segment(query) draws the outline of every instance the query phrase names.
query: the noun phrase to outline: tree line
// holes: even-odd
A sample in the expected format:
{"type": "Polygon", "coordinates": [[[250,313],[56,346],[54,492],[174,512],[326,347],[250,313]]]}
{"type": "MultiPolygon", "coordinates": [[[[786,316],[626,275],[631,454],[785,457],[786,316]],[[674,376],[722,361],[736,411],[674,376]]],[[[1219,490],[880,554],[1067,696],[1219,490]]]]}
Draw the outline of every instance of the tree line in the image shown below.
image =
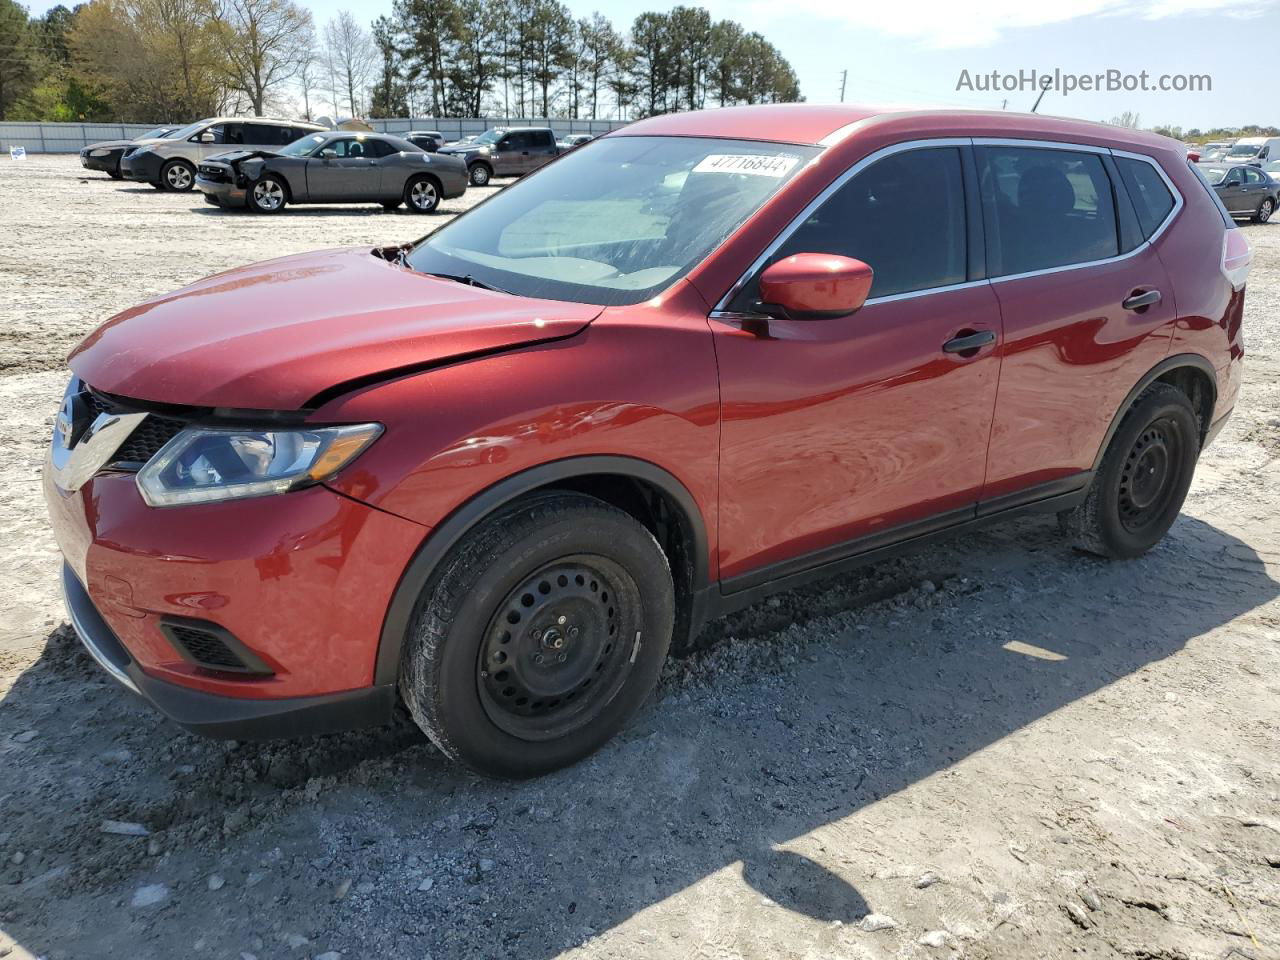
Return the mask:
{"type": "Polygon", "coordinates": [[[559,0],[394,0],[393,12],[365,26],[344,10],[317,29],[310,12],[293,0],[90,0],[71,9],[59,4],[35,19],[15,0],[0,0],[0,119],[72,121],[178,122],[216,114],[303,113],[382,117],[532,116],[623,119],[722,105],[802,100],[794,69],[767,39],[729,20],[714,20],[704,8],[679,6],[665,13],[643,13],[624,31],[598,12],[578,18],[559,0]]]}

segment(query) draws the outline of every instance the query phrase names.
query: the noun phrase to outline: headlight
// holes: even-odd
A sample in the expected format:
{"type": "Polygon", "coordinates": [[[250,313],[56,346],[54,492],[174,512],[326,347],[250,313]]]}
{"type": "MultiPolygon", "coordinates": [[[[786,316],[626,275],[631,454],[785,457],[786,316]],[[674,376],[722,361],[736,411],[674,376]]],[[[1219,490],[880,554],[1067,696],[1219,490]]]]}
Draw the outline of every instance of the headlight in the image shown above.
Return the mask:
{"type": "Polygon", "coordinates": [[[110,151],[106,149],[97,149],[91,151],[90,155],[94,157],[100,157],[109,155],[110,151]]]}
{"type": "Polygon", "coordinates": [[[383,430],[377,423],[346,426],[262,431],[189,427],[168,442],[137,475],[136,482],[145,501],[152,507],[174,506],[279,494],[328,479],[360,454],[383,430]]]}

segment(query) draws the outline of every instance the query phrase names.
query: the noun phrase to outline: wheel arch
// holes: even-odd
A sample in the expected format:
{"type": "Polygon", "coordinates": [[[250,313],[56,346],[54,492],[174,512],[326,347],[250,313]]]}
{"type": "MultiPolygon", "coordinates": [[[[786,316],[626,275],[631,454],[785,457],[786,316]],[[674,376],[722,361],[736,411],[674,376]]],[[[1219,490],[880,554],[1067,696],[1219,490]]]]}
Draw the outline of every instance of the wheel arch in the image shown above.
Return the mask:
{"type": "Polygon", "coordinates": [[[1097,453],[1093,465],[1094,474],[1099,468],[1103,457],[1122,421],[1146,388],[1156,382],[1167,383],[1183,391],[1191,401],[1196,412],[1202,446],[1209,429],[1217,396],[1216,372],[1209,360],[1200,354],[1185,353],[1168,357],[1147,372],[1129,392],[1113,417],[1097,453]]]}
{"type": "Polygon", "coordinates": [[[442,560],[467,533],[500,508],[530,494],[551,490],[564,490],[592,495],[630,514],[653,533],[669,559],[676,590],[677,608],[673,647],[689,636],[701,625],[708,589],[708,547],[705,522],[692,494],[674,474],[648,461],[626,456],[592,455],[554,461],[517,473],[485,489],[455,509],[445,520],[433,528],[402,574],[384,618],[375,665],[374,683],[379,685],[397,682],[402,649],[422,592],[442,560]]]}

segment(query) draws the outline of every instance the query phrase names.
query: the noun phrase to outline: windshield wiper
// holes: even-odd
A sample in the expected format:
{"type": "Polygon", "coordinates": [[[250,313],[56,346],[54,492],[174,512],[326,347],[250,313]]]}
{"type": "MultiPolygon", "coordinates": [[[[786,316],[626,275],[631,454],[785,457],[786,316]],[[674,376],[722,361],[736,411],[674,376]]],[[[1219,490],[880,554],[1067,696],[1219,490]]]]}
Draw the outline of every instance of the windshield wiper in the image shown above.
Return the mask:
{"type": "Polygon", "coordinates": [[[460,275],[454,275],[439,273],[431,273],[427,275],[460,283],[482,289],[509,294],[510,292],[502,288],[479,280],[470,274],[460,275]]]}

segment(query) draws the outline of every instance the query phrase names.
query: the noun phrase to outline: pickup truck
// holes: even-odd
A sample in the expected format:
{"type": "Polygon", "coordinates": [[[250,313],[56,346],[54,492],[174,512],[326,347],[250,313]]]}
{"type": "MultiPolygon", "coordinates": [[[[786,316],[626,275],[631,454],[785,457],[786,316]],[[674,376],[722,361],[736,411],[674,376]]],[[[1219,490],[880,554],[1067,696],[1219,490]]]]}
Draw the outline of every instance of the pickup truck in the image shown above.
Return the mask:
{"type": "Polygon", "coordinates": [[[460,156],[466,161],[471,185],[486,186],[494,176],[519,176],[532,172],[565,151],[558,145],[553,130],[543,127],[517,127],[513,128],[490,128],[469,143],[445,145],[437,151],[442,154],[460,156]]]}

